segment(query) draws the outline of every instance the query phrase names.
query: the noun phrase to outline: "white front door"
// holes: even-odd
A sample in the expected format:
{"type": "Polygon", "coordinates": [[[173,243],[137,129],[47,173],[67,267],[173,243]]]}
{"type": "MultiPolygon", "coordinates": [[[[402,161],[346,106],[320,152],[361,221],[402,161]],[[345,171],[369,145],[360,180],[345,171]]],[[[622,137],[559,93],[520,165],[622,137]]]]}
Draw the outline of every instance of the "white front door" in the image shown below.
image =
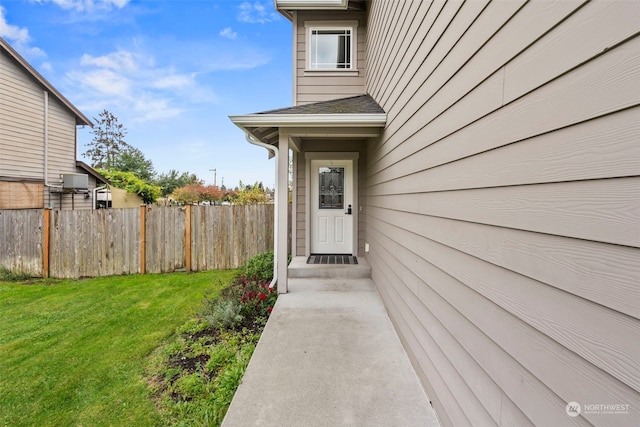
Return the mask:
{"type": "Polygon", "coordinates": [[[355,210],[353,180],[353,160],[311,160],[311,253],[318,254],[353,254],[353,219],[355,210]]]}

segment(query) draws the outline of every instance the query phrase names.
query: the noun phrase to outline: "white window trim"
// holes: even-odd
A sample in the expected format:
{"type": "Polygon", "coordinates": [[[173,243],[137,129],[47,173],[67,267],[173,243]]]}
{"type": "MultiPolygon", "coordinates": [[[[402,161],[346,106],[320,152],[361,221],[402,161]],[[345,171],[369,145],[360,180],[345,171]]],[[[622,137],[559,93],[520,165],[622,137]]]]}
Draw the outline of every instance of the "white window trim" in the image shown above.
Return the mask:
{"type": "Polygon", "coordinates": [[[353,75],[358,73],[357,56],[357,37],[358,21],[355,20],[351,21],[304,21],[306,37],[305,43],[306,63],[305,74],[341,75],[353,75]],[[351,68],[347,69],[342,68],[326,69],[319,69],[311,68],[311,36],[312,30],[334,30],[336,29],[347,29],[351,30],[351,68]]]}

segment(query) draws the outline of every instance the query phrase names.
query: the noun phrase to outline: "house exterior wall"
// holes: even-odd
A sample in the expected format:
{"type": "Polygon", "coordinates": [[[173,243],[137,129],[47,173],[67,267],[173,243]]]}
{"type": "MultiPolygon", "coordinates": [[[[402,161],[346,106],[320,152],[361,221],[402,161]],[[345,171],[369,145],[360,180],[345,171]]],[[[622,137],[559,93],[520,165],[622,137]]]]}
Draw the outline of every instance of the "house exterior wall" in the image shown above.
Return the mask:
{"type": "Polygon", "coordinates": [[[118,188],[111,186],[110,188],[112,200],[112,208],[135,208],[139,207],[145,204],[141,197],[136,194],[128,192],[126,190],[118,188]]]}
{"type": "Polygon", "coordinates": [[[44,187],[43,183],[39,182],[11,181],[4,181],[0,180],[0,209],[24,209],[41,208],[44,203],[43,197],[44,195],[44,187]]]}
{"type": "MultiPolygon", "coordinates": [[[[1,48],[0,50],[0,181],[5,182],[5,187],[11,187],[13,194],[9,200],[3,200],[4,208],[41,208],[46,207],[71,209],[72,205],[71,195],[52,193],[45,183],[45,126],[47,129],[48,152],[47,159],[47,183],[54,187],[62,185],[61,175],[76,173],[75,157],[76,153],[76,115],[50,93],[19,64],[1,48]],[[33,192],[34,185],[38,185],[43,192],[42,196],[34,197],[33,192]],[[45,125],[45,104],[48,118],[45,125]]],[[[74,200],[75,209],[91,208],[92,204],[81,195],[75,195],[74,200]]]]}
{"type": "MultiPolygon", "coordinates": [[[[361,206],[365,203],[366,193],[366,171],[365,164],[367,143],[366,140],[357,139],[349,140],[340,140],[308,139],[303,141],[304,152],[297,153],[296,160],[296,193],[295,191],[296,202],[295,206],[296,210],[295,220],[296,234],[295,251],[294,256],[304,256],[306,252],[307,239],[306,232],[307,193],[306,170],[307,164],[304,153],[307,152],[325,152],[329,153],[338,152],[355,152],[359,154],[358,165],[358,205],[361,206]]],[[[357,255],[362,256],[364,253],[364,215],[358,214],[358,230],[357,255]]]]}
{"type": "Polygon", "coordinates": [[[423,2],[374,0],[369,4],[366,90],[388,113],[387,127],[381,137],[369,143],[366,174],[365,238],[371,249],[367,255],[378,290],[443,426],[640,425],[640,346],[640,209],[640,2],[522,1],[423,2]],[[627,415],[609,415],[585,411],[578,417],[567,416],[566,403],[629,405],[627,415]]]}
{"type": "Polygon", "coordinates": [[[35,83],[21,67],[13,61],[4,50],[0,49],[0,175],[3,180],[7,178],[44,181],[44,91],[42,87],[35,83]]]}
{"type": "Polygon", "coordinates": [[[295,45],[294,54],[294,104],[299,105],[364,94],[364,88],[366,59],[365,55],[366,35],[366,15],[362,12],[319,12],[299,11],[294,13],[294,41],[295,45]],[[305,22],[310,21],[321,21],[334,22],[338,24],[342,21],[354,21],[358,21],[357,38],[357,71],[307,71],[306,35],[305,22]]]}

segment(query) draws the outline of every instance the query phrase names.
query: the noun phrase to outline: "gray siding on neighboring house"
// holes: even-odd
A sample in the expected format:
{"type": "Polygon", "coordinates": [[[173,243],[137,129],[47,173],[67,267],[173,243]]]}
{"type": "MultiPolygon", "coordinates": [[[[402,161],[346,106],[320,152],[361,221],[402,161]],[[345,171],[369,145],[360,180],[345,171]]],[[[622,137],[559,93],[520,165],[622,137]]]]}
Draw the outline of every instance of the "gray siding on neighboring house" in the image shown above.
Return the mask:
{"type": "Polygon", "coordinates": [[[43,148],[44,132],[44,90],[17,64],[7,54],[4,50],[0,49],[0,179],[7,178],[21,178],[44,181],[44,152],[43,148]]]}
{"type": "Polygon", "coordinates": [[[520,1],[422,2],[373,0],[369,9],[366,89],[389,114],[384,134],[369,144],[367,165],[366,234],[373,279],[443,425],[450,426],[477,426],[640,425],[640,154],[640,2],[520,1]],[[566,403],[574,401],[583,404],[630,404],[628,415],[584,414],[574,418],[566,415],[566,403]]]}
{"type": "MultiPolygon", "coordinates": [[[[47,183],[51,186],[59,188],[62,184],[61,174],[76,174],[76,114],[60,101],[57,96],[43,86],[34,76],[3,49],[0,49],[0,181],[45,183],[45,117],[47,117],[47,183]],[[45,113],[45,103],[48,107],[45,113]]],[[[49,188],[44,187],[44,198],[37,201],[38,206],[32,204],[28,207],[45,207],[59,208],[68,209],[72,208],[72,198],[70,194],[63,195],[61,199],[59,194],[51,193],[49,188]]],[[[76,194],[75,199],[75,209],[86,209],[92,206],[91,200],[86,200],[83,194],[76,194]]],[[[33,197],[26,191],[15,199],[19,207],[23,206],[21,199],[33,197]]],[[[22,188],[12,184],[13,188],[22,188]]],[[[15,207],[10,205],[4,208],[15,207]]]]}
{"type": "MultiPolygon", "coordinates": [[[[50,185],[60,186],[63,184],[59,174],[66,174],[83,173],[77,170],[75,157],[76,155],[76,135],[75,116],[58,101],[49,96],[49,151],[48,176],[50,185]]],[[[62,209],[85,209],[91,208],[92,204],[90,199],[85,199],[84,194],[75,194],[72,199],[72,194],[64,194],[62,197],[62,209]]],[[[60,207],[60,198],[52,193],[51,198],[55,203],[56,208],[60,207]]],[[[88,183],[92,183],[91,178],[88,183]]]]}
{"type": "Polygon", "coordinates": [[[294,22],[295,33],[294,40],[295,45],[294,58],[294,92],[295,96],[294,105],[299,105],[364,94],[365,68],[366,23],[365,14],[361,12],[311,12],[299,11],[295,13],[294,22]],[[335,71],[307,71],[306,36],[305,21],[326,21],[339,23],[340,20],[345,21],[358,21],[357,42],[357,73],[335,71]]]}

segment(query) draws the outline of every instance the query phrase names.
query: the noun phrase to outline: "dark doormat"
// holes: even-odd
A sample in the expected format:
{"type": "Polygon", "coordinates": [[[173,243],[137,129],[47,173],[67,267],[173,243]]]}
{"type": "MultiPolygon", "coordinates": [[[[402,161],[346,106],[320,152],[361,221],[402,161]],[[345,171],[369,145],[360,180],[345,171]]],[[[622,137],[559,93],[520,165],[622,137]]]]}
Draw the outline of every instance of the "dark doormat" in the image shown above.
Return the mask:
{"type": "Polygon", "coordinates": [[[312,255],[307,259],[307,264],[358,264],[357,257],[349,255],[312,255]]]}

